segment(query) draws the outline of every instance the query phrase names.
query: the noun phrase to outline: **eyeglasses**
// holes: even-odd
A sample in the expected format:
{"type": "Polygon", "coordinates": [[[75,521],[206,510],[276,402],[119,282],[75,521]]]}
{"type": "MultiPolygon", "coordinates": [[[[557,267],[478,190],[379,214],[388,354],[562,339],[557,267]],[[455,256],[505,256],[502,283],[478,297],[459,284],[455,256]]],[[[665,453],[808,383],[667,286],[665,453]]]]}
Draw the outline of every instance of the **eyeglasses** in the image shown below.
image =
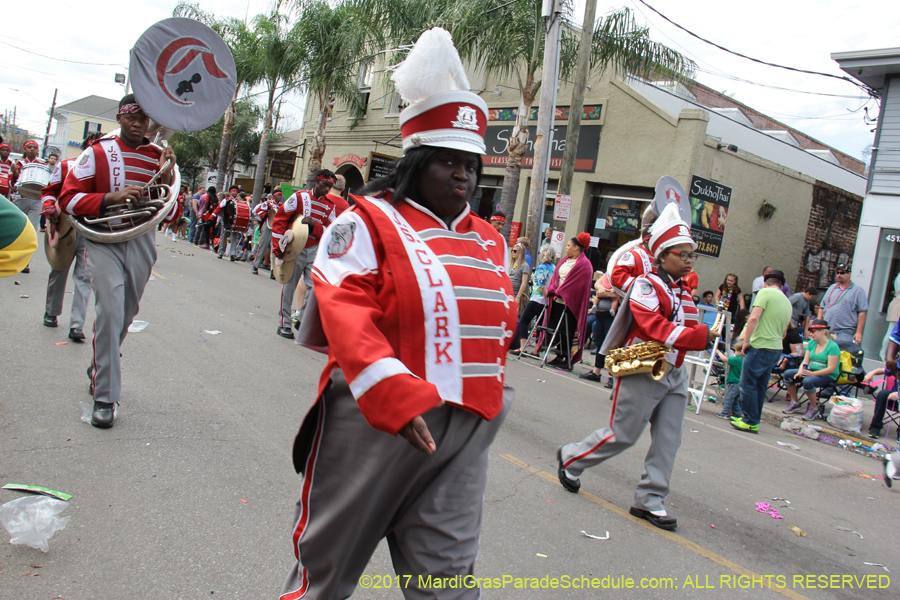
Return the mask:
{"type": "Polygon", "coordinates": [[[850,272],[848,271],[835,271],[837,275],[842,275],[847,274],[850,272]]]}
{"type": "Polygon", "coordinates": [[[690,261],[694,261],[698,258],[698,254],[694,252],[690,253],[685,251],[680,252],[676,252],[671,250],[667,250],[667,253],[678,256],[681,260],[685,262],[690,261]]]}

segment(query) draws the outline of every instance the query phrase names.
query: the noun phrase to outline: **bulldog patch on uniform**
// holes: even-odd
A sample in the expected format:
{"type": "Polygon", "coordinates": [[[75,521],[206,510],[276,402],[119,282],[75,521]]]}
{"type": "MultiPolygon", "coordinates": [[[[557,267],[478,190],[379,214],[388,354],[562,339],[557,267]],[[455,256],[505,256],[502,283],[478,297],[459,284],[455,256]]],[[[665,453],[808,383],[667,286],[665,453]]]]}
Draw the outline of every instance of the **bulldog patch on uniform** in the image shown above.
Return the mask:
{"type": "Polygon", "coordinates": [[[338,258],[344,255],[348,251],[352,244],[356,225],[355,223],[341,223],[332,225],[331,234],[331,239],[328,246],[328,254],[330,258],[338,258]]]}

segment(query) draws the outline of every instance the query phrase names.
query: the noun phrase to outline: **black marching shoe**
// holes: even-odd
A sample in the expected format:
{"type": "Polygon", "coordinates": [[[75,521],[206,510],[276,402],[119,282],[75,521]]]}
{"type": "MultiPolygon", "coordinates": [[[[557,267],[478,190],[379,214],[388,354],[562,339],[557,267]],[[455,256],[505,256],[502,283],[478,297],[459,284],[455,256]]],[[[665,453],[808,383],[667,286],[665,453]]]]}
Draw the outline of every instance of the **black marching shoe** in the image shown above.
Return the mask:
{"type": "Polygon", "coordinates": [[[251,268],[251,273],[255,275],[259,274],[258,273],[258,269],[255,266],[251,268]]]}
{"type": "Polygon", "coordinates": [[[558,477],[561,484],[566,490],[572,493],[578,493],[581,483],[579,479],[572,479],[567,476],[563,463],[561,453],[562,446],[559,447],[557,452],[558,466],[558,477]]]}
{"type": "Polygon", "coordinates": [[[109,428],[113,426],[114,418],[114,404],[95,401],[91,418],[91,423],[94,427],[101,428],[109,428]]]}
{"type": "Polygon", "coordinates": [[[634,507],[630,507],[629,512],[634,517],[645,519],[658,528],[671,531],[676,529],[677,525],[677,521],[674,517],[666,516],[657,516],[646,510],[634,507]]]}
{"type": "Polygon", "coordinates": [[[602,375],[594,373],[593,371],[588,371],[588,372],[580,374],[578,378],[585,380],[597,382],[602,382],[602,375]]]}
{"type": "Polygon", "coordinates": [[[47,327],[58,327],[57,316],[51,316],[45,312],[43,319],[43,325],[47,327]]]}
{"type": "Polygon", "coordinates": [[[70,328],[68,338],[74,341],[74,342],[81,343],[85,340],[85,336],[82,330],[74,328],[70,328]]]}
{"type": "Polygon", "coordinates": [[[271,280],[275,280],[276,279],[274,273],[275,272],[271,272],[270,274],[270,278],[271,280]]]}
{"type": "Polygon", "coordinates": [[[290,339],[294,339],[294,335],[291,327],[279,327],[277,330],[277,334],[285,338],[290,339]]]}

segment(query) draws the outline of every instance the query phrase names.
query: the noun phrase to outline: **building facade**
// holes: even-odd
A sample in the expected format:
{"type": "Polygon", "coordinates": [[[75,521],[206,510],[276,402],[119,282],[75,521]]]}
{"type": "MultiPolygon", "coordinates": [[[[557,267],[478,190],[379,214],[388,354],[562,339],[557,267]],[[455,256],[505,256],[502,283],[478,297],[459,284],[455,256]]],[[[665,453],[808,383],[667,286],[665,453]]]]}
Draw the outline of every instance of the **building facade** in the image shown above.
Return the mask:
{"type": "MultiPolygon", "coordinates": [[[[551,165],[541,230],[550,225],[564,232],[564,240],[586,230],[593,236],[595,265],[601,265],[610,252],[636,236],[636,221],[653,196],[655,184],[662,175],[673,175],[693,197],[696,230],[704,229],[701,248],[706,254],[696,262],[701,291],[716,289],[728,273],[737,273],[745,291],[767,264],[785,271],[792,288],[800,282],[820,281],[843,251],[856,245],[855,226],[849,240],[833,234],[824,245],[815,233],[819,227],[811,221],[834,203],[853,207],[848,218],[858,220],[865,188],[865,164],[698,83],[689,89],[606,75],[592,78],[586,92],[572,188],[571,216],[567,222],[552,221],[560,165],[565,146],[571,85],[563,84],[558,91],[551,151],[551,165]]],[[[376,79],[360,92],[370,95],[365,115],[352,127],[352,115],[338,103],[328,121],[323,165],[346,177],[351,191],[390,169],[393,160],[401,155],[398,119],[402,104],[386,80],[376,79]]],[[[514,125],[520,95],[513,82],[489,78],[470,72],[470,84],[488,103],[489,115],[482,181],[471,202],[471,208],[486,218],[498,203],[505,173],[507,144],[514,125]]],[[[523,160],[516,207],[510,218],[521,232],[527,219],[532,147],[523,160]]],[[[315,98],[307,106],[302,139],[309,141],[318,119],[315,98]]],[[[302,185],[306,176],[305,159],[294,184],[302,185]]],[[[533,128],[537,115],[537,105],[530,116],[533,128]]]]}
{"type": "Polygon", "coordinates": [[[116,118],[118,110],[118,101],[93,95],[56,107],[53,117],[56,122],[55,133],[48,140],[48,146],[60,150],[60,159],[75,158],[80,154],[82,142],[89,132],[98,132],[108,133],[119,128],[116,118]]]}
{"type": "Polygon", "coordinates": [[[867,291],[869,306],[862,344],[868,358],[882,355],[886,337],[900,310],[900,213],[897,209],[900,204],[900,48],[833,53],[831,57],[848,74],[881,94],[880,109],[866,186],[865,201],[861,213],[852,266],[852,279],[867,291]]]}

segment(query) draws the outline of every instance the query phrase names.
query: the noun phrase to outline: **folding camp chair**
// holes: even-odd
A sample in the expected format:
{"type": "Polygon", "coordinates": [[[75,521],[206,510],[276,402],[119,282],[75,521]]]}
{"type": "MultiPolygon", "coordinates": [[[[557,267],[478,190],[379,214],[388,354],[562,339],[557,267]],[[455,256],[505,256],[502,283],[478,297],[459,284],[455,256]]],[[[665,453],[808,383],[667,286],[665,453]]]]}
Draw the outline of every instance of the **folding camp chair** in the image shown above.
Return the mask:
{"type": "MultiPolygon", "coordinates": [[[[560,318],[555,327],[547,327],[543,326],[545,315],[550,308],[549,304],[542,309],[524,343],[521,347],[517,360],[521,360],[522,356],[526,356],[538,359],[541,361],[540,365],[541,369],[547,361],[547,356],[552,349],[559,333],[560,327],[565,326],[566,339],[571,339],[568,324],[568,320],[564,313],[560,318]],[[527,353],[526,348],[530,342],[535,337],[535,353],[527,353]],[[550,340],[543,352],[540,352],[543,342],[544,337],[550,333],[550,340]]],[[[566,355],[567,364],[570,371],[572,368],[572,358],[571,353],[567,348],[566,355]]]]}

